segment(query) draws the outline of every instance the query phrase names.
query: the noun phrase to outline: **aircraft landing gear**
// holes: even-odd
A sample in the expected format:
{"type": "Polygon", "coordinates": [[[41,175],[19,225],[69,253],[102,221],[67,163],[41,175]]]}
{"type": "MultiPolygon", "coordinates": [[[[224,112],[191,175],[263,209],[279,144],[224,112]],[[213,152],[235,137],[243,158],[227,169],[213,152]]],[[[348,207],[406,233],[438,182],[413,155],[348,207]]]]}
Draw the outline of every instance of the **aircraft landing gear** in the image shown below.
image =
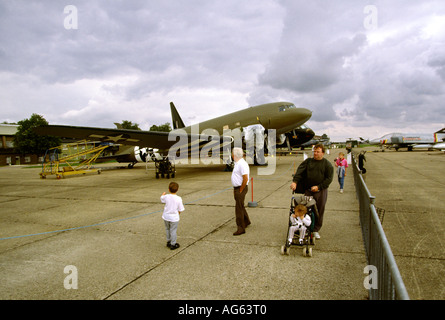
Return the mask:
{"type": "Polygon", "coordinates": [[[175,176],[175,167],[174,163],[169,160],[168,157],[163,157],[163,159],[161,160],[155,160],[156,178],[157,180],[160,177],[164,178],[165,177],[168,179],[176,177],[175,176]]]}
{"type": "Polygon", "coordinates": [[[225,172],[232,172],[234,168],[234,162],[232,161],[231,163],[227,163],[225,168],[224,171],[225,172]]]}

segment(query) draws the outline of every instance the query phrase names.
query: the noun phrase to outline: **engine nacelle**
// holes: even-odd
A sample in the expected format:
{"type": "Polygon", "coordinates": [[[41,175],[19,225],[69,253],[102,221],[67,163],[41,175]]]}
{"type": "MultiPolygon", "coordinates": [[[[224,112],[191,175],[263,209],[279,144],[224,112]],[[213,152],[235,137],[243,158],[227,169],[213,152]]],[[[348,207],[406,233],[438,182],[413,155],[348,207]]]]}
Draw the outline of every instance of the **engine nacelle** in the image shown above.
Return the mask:
{"type": "Polygon", "coordinates": [[[157,160],[161,160],[164,158],[157,152],[160,150],[146,147],[142,148],[141,148],[137,146],[135,147],[134,148],[134,154],[136,161],[141,162],[145,162],[157,160]]]}
{"type": "Polygon", "coordinates": [[[145,162],[147,161],[147,157],[149,153],[149,148],[141,148],[137,146],[135,147],[134,148],[134,155],[137,162],[145,162]]]}

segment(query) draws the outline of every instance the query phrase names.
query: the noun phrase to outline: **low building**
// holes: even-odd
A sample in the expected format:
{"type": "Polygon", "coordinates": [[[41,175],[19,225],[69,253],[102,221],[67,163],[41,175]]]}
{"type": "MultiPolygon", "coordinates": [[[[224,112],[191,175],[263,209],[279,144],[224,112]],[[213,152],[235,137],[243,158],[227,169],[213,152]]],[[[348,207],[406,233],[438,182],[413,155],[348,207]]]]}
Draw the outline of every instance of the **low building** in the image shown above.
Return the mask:
{"type": "Polygon", "coordinates": [[[22,155],[15,152],[14,145],[14,137],[18,129],[19,125],[5,124],[0,124],[0,166],[10,165],[31,164],[35,164],[39,163],[39,158],[37,155],[29,154],[22,155]]]}

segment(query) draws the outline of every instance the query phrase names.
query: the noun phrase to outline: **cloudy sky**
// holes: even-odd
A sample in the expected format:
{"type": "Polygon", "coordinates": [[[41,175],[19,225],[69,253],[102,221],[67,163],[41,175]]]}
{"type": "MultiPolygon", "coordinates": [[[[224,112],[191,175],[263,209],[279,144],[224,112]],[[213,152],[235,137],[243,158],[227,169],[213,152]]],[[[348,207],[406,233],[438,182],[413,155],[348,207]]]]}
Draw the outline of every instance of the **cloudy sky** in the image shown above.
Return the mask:
{"type": "Polygon", "coordinates": [[[318,134],[327,133],[334,142],[352,137],[376,138],[390,132],[433,132],[445,127],[445,1],[398,0],[374,1],[348,0],[326,1],[266,0],[156,0],[50,1],[0,0],[0,122],[15,122],[28,118],[34,113],[42,115],[49,123],[112,128],[114,122],[129,120],[146,130],[152,125],[171,121],[169,102],[173,100],[186,125],[192,124],[253,105],[278,101],[289,101],[314,112],[307,124],[318,134]]]}

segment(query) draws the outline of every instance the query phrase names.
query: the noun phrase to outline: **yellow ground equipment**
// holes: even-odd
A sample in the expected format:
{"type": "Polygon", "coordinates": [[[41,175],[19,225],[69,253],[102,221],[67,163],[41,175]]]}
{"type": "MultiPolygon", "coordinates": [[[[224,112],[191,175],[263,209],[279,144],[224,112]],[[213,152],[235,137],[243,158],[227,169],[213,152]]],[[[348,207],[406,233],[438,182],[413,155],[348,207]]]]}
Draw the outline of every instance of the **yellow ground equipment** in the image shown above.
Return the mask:
{"type": "Polygon", "coordinates": [[[47,150],[42,165],[42,170],[40,173],[40,178],[45,179],[47,175],[56,175],[57,179],[70,175],[92,173],[96,173],[100,174],[100,169],[91,169],[92,164],[105,149],[109,147],[108,145],[103,145],[95,146],[94,143],[85,140],[74,143],[67,144],[47,150]]]}

